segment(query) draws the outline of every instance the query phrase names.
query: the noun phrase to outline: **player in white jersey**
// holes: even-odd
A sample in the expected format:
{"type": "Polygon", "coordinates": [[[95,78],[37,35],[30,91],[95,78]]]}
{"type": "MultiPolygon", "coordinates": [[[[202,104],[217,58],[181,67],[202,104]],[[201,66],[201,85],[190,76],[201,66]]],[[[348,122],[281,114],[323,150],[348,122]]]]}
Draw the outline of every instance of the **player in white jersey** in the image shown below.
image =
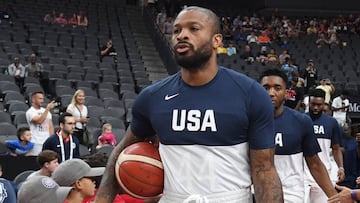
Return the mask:
{"type": "MultiPolygon", "coordinates": [[[[309,92],[309,114],[313,122],[313,129],[318,141],[321,148],[321,152],[319,154],[320,159],[324,164],[329,173],[331,172],[332,168],[332,162],[330,157],[332,152],[335,161],[338,167],[338,182],[342,182],[345,178],[345,174],[343,166],[343,155],[341,151],[340,144],[340,134],[338,124],[336,120],[332,117],[322,112],[325,104],[325,92],[320,89],[314,89],[309,92]]],[[[307,168],[306,171],[305,182],[306,192],[310,194],[306,196],[307,202],[315,203],[322,202],[326,202],[327,198],[325,194],[314,180],[307,168]]]]}
{"type": "Polygon", "coordinates": [[[177,62],[182,67],[180,72],[174,75],[153,84],[141,91],[135,102],[132,110],[133,118],[124,138],[113,151],[107,166],[107,170],[104,175],[95,202],[111,202],[114,196],[118,191],[118,185],[114,176],[114,167],[117,157],[124,148],[130,144],[147,139],[151,136],[157,135],[160,141],[159,150],[164,166],[164,192],[159,203],[207,202],[212,203],[249,203],[253,201],[249,186],[254,185],[256,202],[283,202],[283,197],[281,183],[273,162],[275,142],[273,111],[270,99],[263,88],[255,81],[240,73],[218,66],[216,50],[222,42],[219,18],[210,10],[198,7],[188,7],[181,11],[175,20],[172,41],[177,62]]]}
{"type": "Polygon", "coordinates": [[[286,89],[287,77],[285,73],[278,69],[267,69],[262,74],[260,78],[260,82],[270,95],[274,107],[275,127],[276,138],[275,165],[282,183],[284,196],[284,201],[288,203],[303,203],[305,194],[304,183],[304,169],[305,165],[308,165],[317,181],[329,197],[335,195],[336,192],[332,185],[328,174],[325,167],[319,158],[318,154],[321,150],[314,134],[311,120],[307,115],[284,106],[284,101],[286,97],[286,89]],[[306,163],[303,160],[305,157],[306,163]]]}
{"type": "Polygon", "coordinates": [[[35,144],[33,149],[31,155],[37,156],[42,150],[42,146],[45,141],[50,135],[54,134],[54,129],[53,125],[52,116],[50,110],[55,107],[54,101],[49,103],[46,108],[42,107],[44,100],[44,92],[33,92],[31,98],[32,102],[32,106],[27,110],[26,114],[26,118],[29,125],[32,136],[32,141],[35,144]]]}

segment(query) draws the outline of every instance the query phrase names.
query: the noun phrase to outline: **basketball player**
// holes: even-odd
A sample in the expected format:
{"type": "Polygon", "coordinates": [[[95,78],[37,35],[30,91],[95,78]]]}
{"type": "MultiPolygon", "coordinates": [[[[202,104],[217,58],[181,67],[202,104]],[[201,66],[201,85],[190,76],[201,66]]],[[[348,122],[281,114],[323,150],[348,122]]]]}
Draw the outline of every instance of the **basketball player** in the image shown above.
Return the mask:
{"type": "MultiPolygon", "coordinates": [[[[331,172],[331,159],[330,154],[332,153],[335,161],[338,167],[338,182],[342,182],[345,178],[345,174],[343,166],[343,157],[340,146],[340,141],[339,128],[336,119],[322,112],[325,102],[325,92],[321,89],[315,89],[309,92],[309,114],[313,122],[313,129],[316,136],[321,149],[319,156],[326,168],[329,173],[331,172]]],[[[305,185],[306,189],[309,194],[309,202],[313,203],[322,202],[326,202],[327,198],[323,191],[320,189],[306,168],[305,185]]]]}
{"type": "Polygon", "coordinates": [[[164,192],[159,203],[205,202],[242,203],[252,202],[252,195],[249,187],[254,184],[256,202],[283,202],[281,183],[275,168],[273,160],[275,147],[274,136],[273,108],[266,92],[258,83],[244,75],[223,67],[218,67],[216,49],[222,42],[219,19],[213,12],[207,9],[198,7],[188,7],[181,11],[174,22],[172,41],[177,62],[182,67],[181,71],[142,90],[135,101],[132,111],[133,119],[124,138],[113,151],[109,161],[96,198],[96,202],[110,202],[118,191],[119,186],[114,175],[114,168],[117,157],[125,147],[135,142],[142,141],[150,136],[157,135],[160,141],[159,150],[164,166],[164,192]]]}
{"type": "Polygon", "coordinates": [[[275,127],[275,131],[276,135],[275,140],[276,145],[275,158],[275,165],[280,177],[282,184],[285,202],[299,203],[303,203],[305,192],[303,184],[304,182],[304,163],[303,158],[305,158],[306,162],[312,174],[317,182],[329,197],[335,195],[336,191],[332,185],[325,167],[318,156],[318,152],[320,152],[320,148],[313,131],[312,121],[307,115],[296,111],[285,106],[284,103],[287,93],[286,86],[288,80],[286,74],[282,71],[278,69],[268,69],[261,74],[260,81],[261,85],[267,90],[271,98],[274,107],[275,127]]]}

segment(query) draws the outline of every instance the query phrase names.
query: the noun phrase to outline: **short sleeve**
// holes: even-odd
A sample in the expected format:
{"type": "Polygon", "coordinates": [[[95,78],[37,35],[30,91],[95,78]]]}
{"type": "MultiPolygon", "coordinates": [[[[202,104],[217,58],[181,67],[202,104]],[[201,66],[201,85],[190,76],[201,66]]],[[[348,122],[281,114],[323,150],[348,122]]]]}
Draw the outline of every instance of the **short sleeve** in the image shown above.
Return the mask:
{"type": "Polygon", "coordinates": [[[270,97],[263,87],[261,87],[258,83],[254,83],[254,84],[250,90],[249,101],[249,108],[248,110],[250,123],[248,133],[249,143],[250,149],[262,149],[271,148],[275,146],[275,141],[274,118],[274,108],[271,103],[270,97]]]}
{"type": "Polygon", "coordinates": [[[321,149],[318,142],[313,130],[313,123],[310,117],[309,117],[304,114],[303,117],[303,124],[302,124],[304,131],[304,137],[302,145],[303,151],[303,153],[305,157],[314,155],[321,151],[321,149]]]}

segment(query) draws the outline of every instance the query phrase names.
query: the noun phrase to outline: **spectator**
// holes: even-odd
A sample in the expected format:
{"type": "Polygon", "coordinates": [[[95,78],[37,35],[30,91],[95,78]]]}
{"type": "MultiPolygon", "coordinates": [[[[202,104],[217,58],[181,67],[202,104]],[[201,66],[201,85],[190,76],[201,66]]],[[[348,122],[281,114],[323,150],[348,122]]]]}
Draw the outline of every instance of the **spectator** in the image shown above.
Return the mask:
{"type": "Polygon", "coordinates": [[[289,55],[287,50],[285,48],[279,56],[279,62],[281,65],[285,64],[286,60],[286,58],[290,58],[290,55],[289,55]]]}
{"type": "Polygon", "coordinates": [[[108,123],[105,123],[102,128],[102,133],[98,138],[98,146],[97,144],[96,149],[99,149],[104,146],[114,146],[118,143],[117,142],[113,133],[112,132],[112,125],[108,123]]]}
{"type": "Polygon", "coordinates": [[[346,186],[353,189],[357,188],[360,184],[360,172],[360,124],[358,123],[356,124],[352,124],[349,131],[350,131],[350,137],[346,138],[348,139],[348,144],[353,145],[355,146],[351,146],[345,147],[344,156],[344,160],[345,178],[344,182],[340,183],[340,185],[345,186],[346,186]]]}
{"type": "Polygon", "coordinates": [[[227,55],[229,56],[236,55],[237,51],[236,47],[233,46],[235,45],[231,42],[229,42],[227,49],[226,47],[227,51],[227,55]]]}
{"type": "Polygon", "coordinates": [[[316,44],[318,48],[324,47],[324,45],[328,45],[329,43],[329,42],[326,38],[324,33],[320,33],[318,38],[315,42],[315,44],[316,44]]]}
{"type": "Polygon", "coordinates": [[[0,199],[2,203],[17,203],[17,195],[16,188],[14,188],[14,186],[12,182],[6,179],[2,178],[0,178],[0,199]]]}
{"type": "Polygon", "coordinates": [[[67,198],[73,190],[73,187],[60,187],[52,178],[45,176],[36,176],[23,183],[18,193],[18,203],[50,203],[48,202],[55,203],[64,203],[67,198]]]}
{"type": "Polygon", "coordinates": [[[66,160],[69,160],[75,158],[79,158],[80,156],[79,145],[79,141],[76,136],[72,136],[73,133],[75,128],[75,118],[70,113],[66,112],[65,112],[60,115],[59,120],[59,125],[60,129],[54,134],[51,136],[44,142],[42,150],[51,150],[57,152],[58,156],[58,162],[60,163],[66,160]]]}
{"type": "Polygon", "coordinates": [[[311,25],[307,28],[306,33],[307,31],[307,35],[312,35],[317,34],[317,29],[315,25],[313,24],[315,23],[310,22],[309,24],[311,25]]]}
{"type": "Polygon", "coordinates": [[[42,150],[44,151],[40,152],[38,156],[36,157],[36,161],[40,168],[40,169],[30,174],[27,178],[27,180],[33,177],[38,176],[46,176],[51,177],[52,174],[58,166],[59,165],[58,160],[58,156],[57,152],[50,150],[42,150]]]}
{"type": "Polygon", "coordinates": [[[269,62],[271,62],[275,64],[278,64],[279,62],[279,60],[274,48],[271,48],[270,51],[267,56],[269,62]]]}
{"type": "Polygon", "coordinates": [[[337,33],[335,32],[330,32],[329,34],[329,38],[328,43],[330,47],[330,48],[337,47],[339,45],[339,41],[337,37],[337,33]]]}
{"type": "Polygon", "coordinates": [[[307,63],[307,66],[304,72],[302,77],[304,78],[305,82],[305,93],[307,93],[308,92],[310,88],[315,88],[316,86],[316,82],[318,78],[318,71],[314,64],[314,61],[311,59],[309,59],[307,63]]]}
{"type": "Polygon", "coordinates": [[[46,108],[42,107],[44,103],[44,92],[34,92],[31,96],[32,105],[29,110],[27,110],[26,114],[26,118],[29,125],[32,137],[32,142],[34,142],[34,147],[32,151],[31,155],[37,156],[42,150],[42,146],[45,141],[50,135],[54,134],[54,128],[52,118],[50,111],[55,107],[55,102],[53,101],[47,104],[46,108]]]}
{"type": "Polygon", "coordinates": [[[82,202],[84,198],[92,197],[95,193],[95,183],[94,178],[102,176],[105,169],[105,167],[96,167],[92,168],[84,161],[80,159],[72,159],[64,162],[59,165],[56,169],[52,175],[52,178],[61,186],[69,186],[74,188],[69,194],[65,202],[82,202]]]}
{"type": "Polygon", "coordinates": [[[13,76],[15,79],[15,83],[22,89],[24,85],[24,81],[27,74],[26,72],[26,68],[21,64],[19,56],[14,58],[14,63],[10,64],[8,67],[8,71],[9,75],[13,76]]]}
{"type": "Polygon", "coordinates": [[[163,32],[166,38],[170,41],[171,39],[171,37],[173,29],[173,19],[172,17],[168,17],[163,26],[162,32],[163,32]]]}
{"type": "Polygon", "coordinates": [[[74,118],[76,123],[75,128],[76,129],[72,132],[75,137],[80,141],[80,144],[84,144],[87,145],[87,143],[84,143],[83,136],[84,131],[86,126],[86,124],[88,121],[88,110],[85,104],[85,93],[83,90],[79,89],[74,94],[71,101],[66,110],[66,112],[71,113],[74,118]]]}
{"type": "Polygon", "coordinates": [[[163,30],[164,24],[167,18],[166,9],[164,8],[163,7],[159,13],[158,13],[156,18],[156,22],[160,29],[161,30],[163,30]]]}
{"type": "Polygon", "coordinates": [[[252,31],[250,34],[251,35],[248,35],[246,40],[249,45],[254,44],[258,44],[258,37],[254,34],[256,33],[252,31]]]}
{"type": "Polygon", "coordinates": [[[107,39],[109,40],[105,43],[107,44],[103,46],[100,51],[100,61],[102,61],[103,57],[108,56],[116,57],[117,53],[116,54],[116,49],[114,47],[111,39],[107,39]]]}
{"type": "Polygon", "coordinates": [[[267,50],[266,46],[262,46],[256,57],[256,61],[257,61],[264,65],[268,62],[267,54],[267,50]]]}
{"type": "Polygon", "coordinates": [[[304,94],[303,89],[302,87],[298,87],[297,85],[298,81],[298,77],[294,77],[291,82],[291,85],[287,92],[286,100],[285,102],[285,106],[289,106],[288,107],[293,109],[299,111],[301,106],[304,94]]]}
{"type": "Polygon", "coordinates": [[[76,13],[72,13],[74,14],[67,20],[67,23],[73,27],[74,28],[77,26],[78,22],[77,21],[77,17],[76,13]]]}
{"type": "Polygon", "coordinates": [[[64,17],[64,13],[60,13],[58,17],[55,19],[55,23],[59,24],[63,26],[67,24],[68,23],[66,18],[64,17]]]}
{"type": "Polygon", "coordinates": [[[22,127],[17,130],[17,134],[18,140],[6,140],[6,146],[9,150],[10,155],[13,156],[19,156],[17,155],[27,156],[31,155],[31,151],[33,148],[35,143],[31,142],[31,138],[32,140],[30,129],[27,127],[22,127]]]}
{"type": "Polygon", "coordinates": [[[85,27],[85,29],[88,25],[88,19],[84,12],[82,11],[80,11],[78,16],[77,17],[77,25],[80,26],[85,27]]]}
{"type": "Polygon", "coordinates": [[[331,102],[331,95],[335,92],[335,88],[330,79],[326,78],[320,81],[320,85],[317,86],[316,89],[322,89],[325,93],[325,103],[326,103],[330,104],[331,102]]]}
{"type": "Polygon", "coordinates": [[[56,12],[57,11],[53,10],[51,12],[45,15],[44,20],[45,23],[50,25],[55,23],[56,17],[56,12]]]}
{"type": "Polygon", "coordinates": [[[245,50],[240,56],[240,58],[244,60],[249,64],[253,63],[255,60],[254,54],[253,54],[250,46],[248,45],[245,46],[245,50]]]}
{"type": "Polygon", "coordinates": [[[298,77],[299,75],[299,70],[297,66],[293,64],[293,60],[290,58],[286,58],[285,60],[285,64],[281,66],[281,70],[285,72],[287,76],[289,81],[288,81],[290,85],[294,77],[298,77]]]}
{"type": "Polygon", "coordinates": [[[260,35],[258,37],[258,41],[259,45],[264,46],[270,46],[271,42],[270,38],[269,37],[266,32],[267,31],[262,31],[260,35]]]}
{"type": "Polygon", "coordinates": [[[44,89],[46,93],[50,93],[55,94],[51,92],[51,88],[49,84],[49,79],[47,74],[48,73],[44,71],[44,67],[41,63],[37,62],[37,55],[34,53],[30,55],[30,63],[25,66],[26,70],[26,76],[30,76],[38,78],[41,85],[44,89]]]}
{"type": "Polygon", "coordinates": [[[348,98],[349,94],[350,93],[346,90],[342,90],[341,95],[338,96],[334,98],[332,104],[331,104],[333,112],[333,116],[341,126],[343,126],[347,120],[347,113],[350,103],[348,98]]]}

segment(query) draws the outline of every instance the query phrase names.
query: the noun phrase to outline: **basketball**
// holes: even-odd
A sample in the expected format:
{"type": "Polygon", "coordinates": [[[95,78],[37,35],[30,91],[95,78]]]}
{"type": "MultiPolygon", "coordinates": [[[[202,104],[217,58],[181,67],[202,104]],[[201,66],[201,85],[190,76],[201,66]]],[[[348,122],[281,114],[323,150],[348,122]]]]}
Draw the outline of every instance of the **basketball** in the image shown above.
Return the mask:
{"type": "Polygon", "coordinates": [[[163,166],[160,157],[158,149],[151,144],[147,142],[140,142],[131,145],[127,147],[122,151],[117,160],[115,167],[115,172],[117,180],[119,184],[123,191],[132,196],[138,198],[143,199],[147,198],[154,197],[162,193],[163,190],[164,178],[163,166]]]}

